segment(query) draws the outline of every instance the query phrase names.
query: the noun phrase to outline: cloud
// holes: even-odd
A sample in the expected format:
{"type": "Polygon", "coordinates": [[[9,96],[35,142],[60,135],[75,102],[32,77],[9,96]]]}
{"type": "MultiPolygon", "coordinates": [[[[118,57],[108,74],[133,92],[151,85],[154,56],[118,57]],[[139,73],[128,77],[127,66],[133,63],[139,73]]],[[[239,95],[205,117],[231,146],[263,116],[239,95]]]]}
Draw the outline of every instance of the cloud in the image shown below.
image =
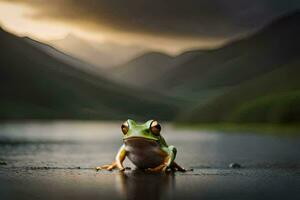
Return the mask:
{"type": "Polygon", "coordinates": [[[153,35],[158,37],[181,38],[231,38],[239,34],[255,29],[273,18],[287,11],[300,7],[300,1],[296,0],[285,1],[271,0],[254,0],[250,1],[246,0],[189,0],[50,0],[9,0],[9,2],[23,3],[36,8],[37,12],[31,17],[37,20],[48,19],[82,26],[95,31],[101,31],[106,30],[130,34],[138,34],[153,35]]]}

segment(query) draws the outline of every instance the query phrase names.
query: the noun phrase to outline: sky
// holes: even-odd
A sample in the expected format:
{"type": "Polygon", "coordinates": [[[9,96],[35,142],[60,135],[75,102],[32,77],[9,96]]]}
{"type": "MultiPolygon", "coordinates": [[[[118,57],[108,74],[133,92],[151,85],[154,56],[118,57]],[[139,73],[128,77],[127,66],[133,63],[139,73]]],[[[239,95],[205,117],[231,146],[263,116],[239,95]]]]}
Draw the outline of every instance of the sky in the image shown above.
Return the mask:
{"type": "Polygon", "coordinates": [[[271,20],[284,14],[300,8],[300,0],[210,0],[206,1],[200,0],[50,0],[0,0],[0,25],[9,31],[19,35],[31,37],[42,41],[46,41],[63,38],[70,33],[89,40],[104,41],[111,41],[122,44],[137,45],[143,46],[175,54],[187,49],[198,48],[215,48],[237,38],[242,37],[260,28],[271,21],[271,20]]]}

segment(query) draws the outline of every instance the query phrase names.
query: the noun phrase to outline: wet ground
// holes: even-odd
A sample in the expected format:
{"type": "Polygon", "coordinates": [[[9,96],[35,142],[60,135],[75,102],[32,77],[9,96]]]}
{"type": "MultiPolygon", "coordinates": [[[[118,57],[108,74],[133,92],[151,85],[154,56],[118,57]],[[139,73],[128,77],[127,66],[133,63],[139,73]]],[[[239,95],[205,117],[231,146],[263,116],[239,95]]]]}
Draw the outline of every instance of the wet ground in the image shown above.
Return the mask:
{"type": "Polygon", "coordinates": [[[42,123],[8,123],[0,125],[0,199],[113,199],[251,199],[300,199],[300,137],[275,136],[250,133],[216,133],[185,129],[176,129],[170,125],[163,125],[162,133],[169,144],[175,145],[178,149],[177,162],[187,168],[195,169],[186,173],[150,174],[135,170],[131,163],[127,160],[125,165],[133,168],[122,173],[117,171],[110,172],[93,170],[95,166],[110,163],[122,141],[121,140],[120,123],[88,122],[44,122],[42,123]],[[243,168],[229,169],[229,164],[234,162],[240,164],[243,168]]]}

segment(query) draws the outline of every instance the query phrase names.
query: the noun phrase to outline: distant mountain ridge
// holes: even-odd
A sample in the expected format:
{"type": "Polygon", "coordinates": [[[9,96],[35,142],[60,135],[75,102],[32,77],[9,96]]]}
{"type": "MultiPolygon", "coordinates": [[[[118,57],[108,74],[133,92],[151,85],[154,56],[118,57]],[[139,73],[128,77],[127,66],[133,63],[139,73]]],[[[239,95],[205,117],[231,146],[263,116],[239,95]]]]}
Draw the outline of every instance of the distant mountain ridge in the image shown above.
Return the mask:
{"type": "Polygon", "coordinates": [[[193,110],[183,113],[178,118],[179,121],[198,122],[204,122],[208,123],[215,122],[243,122],[286,123],[295,123],[300,121],[300,70],[300,58],[291,61],[270,72],[244,82],[236,86],[224,93],[209,101],[203,105],[195,106],[193,110]]]}
{"type": "MultiPolygon", "coordinates": [[[[208,122],[238,121],[249,122],[253,122],[257,121],[266,122],[300,121],[296,114],[300,116],[299,105],[295,101],[300,101],[297,96],[300,83],[297,77],[300,77],[298,60],[300,57],[300,12],[296,11],[276,19],[270,24],[248,37],[240,40],[234,41],[218,49],[210,50],[197,50],[187,52],[175,57],[161,61],[164,65],[159,66],[159,73],[154,74],[151,70],[154,65],[149,65],[145,62],[140,61],[141,65],[134,67],[143,69],[135,72],[145,72],[134,74],[140,81],[132,77],[132,73],[122,74],[122,79],[141,88],[154,88],[166,94],[190,100],[189,108],[185,106],[182,113],[177,116],[180,121],[208,122]],[[261,107],[264,101],[268,102],[276,107],[276,109],[282,109],[276,115],[271,113],[272,109],[266,110],[261,107]],[[279,100],[283,98],[282,95],[292,100],[277,107],[279,100]],[[276,90],[282,85],[287,85],[281,90],[276,90]],[[288,120],[287,113],[294,117],[288,120]],[[291,105],[294,105],[296,111],[292,111],[291,105]],[[281,79],[280,73],[285,74],[281,79]],[[145,76],[147,81],[142,81],[145,76]],[[148,77],[152,77],[150,81],[148,77]]],[[[127,64],[126,68],[133,68],[127,64]]],[[[129,63],[135,63],[134,60],[129,63]]]]}
{"type": "Polygon", "coordinates": [[[83,64],[78,62],[78,66],[73,66],[67,59],[67,55],[62,55],[57,51],[51,47],[35,41],[17,37],[1,29],[0,32],[0,60],[1,64],[0,73],[0,87],[1,91],[0,108],[0,119],[4,120],[9,119],[107,119],[105,120],[135,118],[141,120],[152,118],[167,119],[172,119],[175,115],[177,108],[171,103],[163,100],[163,97],[158,98],[145,92],[117,84],[98,74],[94,73],[90,73],[78,67],[83,64]],[[59,53],[60,59],[53,55],[59,53]]]}
{"type": "Polygon", "coordinates": [[[197,82],[201,86],[220,87],[231,85],[232,87],[204,104],[200,104],[179,116],[178,120],[192,122],[201,122],[210,123],[214,122],[265,123],[296,123],[300,122],[300,47],[300,12],[296,12],[282,17],[249,38],[233,44],[227,47],[230,52],[238,52],[239,48],[243,55],[232,61],[231,65],[225,66],[224,71],[220,70],[217,73],[207,77],[207,82],[197,82]],[[209,79],[213,80],[208,83],[209,79]],[[240,48],[244,48],[243,52],[240,48]]]}
{"type": "Polygon", "coordinates": [[[128,84],[139,88],[140,84],[145,85],[152,82],[153,78],[160,75],[163,71],[165,71],[172,59],[172,57],[166,54],[161,53],[157,52],[151,52],[142,55],[120,66],[116,67],[111,70],[108,71],[112,74],[113,74],[115,79],[120,80],[128,84]]]}
{"type": "MultiPolygon", "coordinates": [[[[145,56],[138,57],[127,64],[117,68],[123,68],[122,71],[128,71],[125,69],[137,68],[136,76],[143,77],[151,76],[154,77],[150,82],[145,83],[139,82],[139,87],[146,87],[150,84],[162,89],[163,90],[167,89],[171,91],[177,87],[184,87],[188,90],[189,88],[194,89],[223,86],[232,86],[259,74],[273,69],[288,60],[294,56],[298,56],[298,41],[294,41],[290,38],[297,39],[299,32],[299,26],[297,26],[299,22],[299,11],[276,20],[266,27],[254,34],[244,39],[230,43],[223,47],[215,50],[198,50],[190,51],[169,59],[166,58],[160,62],[165,64],[160,66],[160,76],[154,76],[146,70],[140,70],[143,69],[156,68],[154,64],[146,65],[152,61],[143,61],[145,56]],[[136,63],[136,59],[141,64],[137,66],[130,63],[136,63]],[[238,72],[240,76],[231,76],[238,72]],[[256,64],[261,66],[254,67],[256,64]]],[[[120,72],[123,79],[130,82],[134,85],[137,81],[131,77],[131,73],[125,74],[117,70],[112,72],[118,76],[120,72]]]]}
{"type": "Polygon", "coordinates": [[[172,56],[158,52],[148,52],[122,65],[103,71],[94,66],[81,61],[50,46],[27,38],[19,38],[0,29],[0,84],[1,91],[0,108],[0,119],[55,119],[59,118],[68,119],[115,119],[134,118],[142,120],[153,118],[186,122],[204,123],[227,122],[250,123],[300,123],[300,116],[300,12],[298,11],[279,18],[249,37],[236,41],[214,50],[196,50],[185,52],[177,56],[172,56]],[[113,82],[109,77],[109,73],[113,74],[113,82]]]}
{"type": "Polygon", "coordinates": [[[95,73],[100,75],[104,73],[105,73],[102,69],[98,67],[87,63],[77,58],[59,50],[48,44],[43,43],[28,37],[24,37],[24,40],[30,44],[33,45],[54,58],[66,63],[72,65],[72,66],[84,71],[91,73],[95,73]]]}
{"type": "Polygon", "coordinates": [[[111,42],[101,42],[91,41],[84,39],[72,34],[68,34],[65,38],[62,39],[49,41],[50,44],[59,49],[71,55],[88,63],[98,67],[104,69],[124,63],[138,55],[142,54],[145,50],[144,48],[139,46],[133,45],[124,45],[118,44],[111,42]]]}

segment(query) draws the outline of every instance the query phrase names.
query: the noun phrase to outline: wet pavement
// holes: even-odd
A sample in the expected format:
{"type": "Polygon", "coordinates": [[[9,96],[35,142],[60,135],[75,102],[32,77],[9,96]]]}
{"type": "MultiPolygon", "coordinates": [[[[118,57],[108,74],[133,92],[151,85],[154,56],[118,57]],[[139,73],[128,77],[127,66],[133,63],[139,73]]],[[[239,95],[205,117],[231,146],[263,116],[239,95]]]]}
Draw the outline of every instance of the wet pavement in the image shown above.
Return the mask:
{"type": "Polygon", "coordinates": [[[93,170],[95,166],[110,163],[114,157],[118,148],[121,144],[120,123],[88,122],[44,122],[42,123],[8,123],[0,125],[0,159],[4,164],[0,164],[0,199],[86,199],[90,198],[105,199],[255,199],[300,199],[300,138],[296,136],[292,137],[282,136],[263,135],[252,133],[216,133],[185,129],[177,129],[167,124],[162,126],[162,132],[168,144],[174,145],[178,148],[177,162],[187,168],[192,168],[194,171],[161,174],[146,173],[136,169],[127,159],[125,165],[133,168],[122,173],[117,171],[110,172],[93,170]],[[230,163],[239,163],[242,168],[229,168],[230,163]]]}

